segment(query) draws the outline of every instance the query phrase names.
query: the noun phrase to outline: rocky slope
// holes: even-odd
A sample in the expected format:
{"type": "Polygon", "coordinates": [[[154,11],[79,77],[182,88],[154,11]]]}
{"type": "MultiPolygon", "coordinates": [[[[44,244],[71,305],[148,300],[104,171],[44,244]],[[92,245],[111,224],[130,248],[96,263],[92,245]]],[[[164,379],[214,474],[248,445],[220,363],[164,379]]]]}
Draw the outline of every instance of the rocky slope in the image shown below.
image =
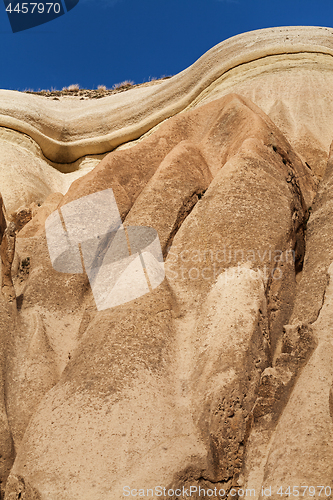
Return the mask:
{"type": "MultiPolygon", "coordinates": [[[[91,101],[67,96],[55,101],[43,97],[0,90],[0,177],[1,181],[0,240],[2,292],[0,302],[1,381],[0,400],[0,468],[1,494],[4,499],[87,500],[121,499],[127,496],[178,498],[203,498],[203,489],[209,498],[264,497],[281,498],[289,486],[315,499],[331,497],[333,470],[332,444],[333,226],[333,150],[329,150],[333,137],[333,29],[290,26],[241,34],[214,47],[188,69],[166,81],[91,101]],[[120,256],[127,250],[133,267],[135,254],[140,257],[148,284],[147,291],[114,307],[99,309],[94,290],[103,270],[122,265],[120,256]],[[130,237],[138,226],[156,230],[164,259],[165,279],[156,287],[149,258],[154,252],[148,232],[139,243],[151,250],[144,252],[130,237]],[[122,224],[97,233],[111,214],[95,201],[98,193],[113,193],[122,224]],[[57,266],[50,250],[50,220],[59,220],[59,236],[53,237],[57,266]],[[61,262],[61,245],[74,256],[61,262]],[[90,269],[88,260],[101,263],[90,269]]],[[[140,283],[139,267],[117,282],[119,294],[140,283]]]]}

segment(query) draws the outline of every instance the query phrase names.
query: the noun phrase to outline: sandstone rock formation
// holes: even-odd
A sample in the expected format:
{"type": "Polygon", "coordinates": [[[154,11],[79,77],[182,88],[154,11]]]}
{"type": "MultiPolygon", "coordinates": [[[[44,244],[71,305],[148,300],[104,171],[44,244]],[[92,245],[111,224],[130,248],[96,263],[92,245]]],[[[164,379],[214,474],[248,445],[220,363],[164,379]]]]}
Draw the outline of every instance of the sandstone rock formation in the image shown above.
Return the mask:
{"type": "MultiPolygon", "coordinates": [[[[0,389],[0,497],[10,500],[102,500],[138,496],[151,498],[161,490],[165,498],[202,498],[204,489],[209,498],[239,498],[246,489],[258,500],[268,488],[273,499],[280,499],[279,488],[310,486],[304,496],[330,498],[333,479],[332,423],[333,247],[333,149],[329,150],[333,139],[332,28],[291,27],[266,29],[240,35],[217,45],[184,72],[153,87],[139,88],[91,102],[67,98],[51,102],[45,97],[0,90],[0,151],[1,187],[0,228],[2,293],[0,299],[1,384],[0,389]],[[60,215],[73,201],[112,188],[124,227],[153,227],[158,233],[165,262],[165,280],[148,293],[116,307],[97,311],[87,273],[58,272],[52,267],[44,223],[56,209],[60,215]]],[[[91,220],[104,217],[92,207],[91,220]]]]}

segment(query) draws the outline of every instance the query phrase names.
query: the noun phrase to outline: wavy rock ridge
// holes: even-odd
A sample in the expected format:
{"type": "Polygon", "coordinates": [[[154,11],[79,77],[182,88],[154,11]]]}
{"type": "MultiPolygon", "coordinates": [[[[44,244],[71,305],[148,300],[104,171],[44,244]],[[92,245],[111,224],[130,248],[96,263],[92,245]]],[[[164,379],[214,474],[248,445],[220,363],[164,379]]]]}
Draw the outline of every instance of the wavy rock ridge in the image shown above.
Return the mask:
{"type": "MultiPolygon", "coordinates": [[[[333,274],[332,185],[332,72],[333,30],[328,28],[292,27],[261,30],[240,35],[217,45],[188,69],[161,84],[89,102],[72,99],[54,100],[0,90],[1,205],[0,228],[2,291],[0,305],[1,356],[0,425],[0,495],[7,500],[26,499],[52,500],[125,498],[128,486],[145,496],[159,484],[166,488],[166,498],[187,498],[186,489],[192,488],[192,498],[200,499],[199,487],[213,492],[212,499],[235,498],[233,489],[253,489],[255,499],[262,497],[262,487],[271,489],[271,498],[279,499],[279,486],[322,485],[332,489],[332,279],[333,274]],[[102,311],[97,311],[86,274],[57,273],[51,266],[45,234],[45,220],[53,211],[85,196],[112,188],[124,226],[149,226],[158,232],[165,261],[166,277],[160,286],[133,301],[102,311]]],[[[311,498],[323,498],[317,488],[311,498]]]]}

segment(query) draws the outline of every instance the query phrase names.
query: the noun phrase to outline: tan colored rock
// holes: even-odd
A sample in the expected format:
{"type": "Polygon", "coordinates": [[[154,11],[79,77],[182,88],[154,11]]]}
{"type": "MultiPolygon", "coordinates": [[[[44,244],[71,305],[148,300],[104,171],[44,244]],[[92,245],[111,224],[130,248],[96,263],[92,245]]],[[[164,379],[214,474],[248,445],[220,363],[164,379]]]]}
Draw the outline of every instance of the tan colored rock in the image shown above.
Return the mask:
{"type": "MultiPolygon", "coordinates": [[[[271,374],[279,388],[274,392],[261,389],[268,385],[263,378],[259,392],[262,396],[260,400],[260,406],[267,404],[267,400],[271,398],[270,408],[260,410],[248,449],[248,455],[245,461],[245,476],[247,486],[260,491],[262,486],[271,484],[275,492],[272,498],[280,498],[276,493],[278,485],[308,485],[319,484],[332,487],[332,459],[331,446],[333,426],[330,408],[330,393],[332,385],[331,360],[332,308],[331,299],[333,254],[332,249],[332,201],[331,197],[332,185],[332,147],[331,154],[324,177],[319,187],[306,228],[306,250],[302,274],[296,288],[294,308],[289,319],[291,325],[285,326],[285,333],[290,338],[284,341],[278,350],[271,374]],[[274,422],[279,418],[276,428],[274,422]]],[[[318,499],[320,491],[316,489],[311,495],[318,499]]]]}
{"type": "Polygon", "coordinates": [[[2,269],[1,273],[2,277],[2,292],[7,299],[11,302],[16,299],[15,292],[12,279],[12,266],[14,258],[15,252],[16,228],[14,223],[10,223],[5,230],[3,234],[0,249],[0,254],[2,269]]]}
{"type": "MultiPolygon", "coordinates": [[[[318,318],[312,325],[312,333],[318,343],[308,362],[299,375],[292,393],[276,427],[274,434],[268,446],[268,454],[264,469],[262,485],[272,485],[272,498],[276,499],[280,498],[278,491],[281,485],[286,490],[289,485],[299,485],[300,492],[305,491],[300,489],[301,485],[316,485],[315,490],[310,492],[312,497],[317,499],[321,497],[318,485],[331,487],[333,467],[333,454],[332,450],[333,428],[329,399],[333,381],[332,360],[332,334],[333,328],[332,317],[332,286],[333,264],[328,269],[330,281],[325,293],[325,300],[318,318]]],[[[255,487],[252,483],[246,487],[255,487]]]]}
{"type": "Polygon", "coordinates": [[[45,227],[45,222],[47,218],[58,206],[62,200],[63,196],[61,193],[54,193],[50,195],[40,207],[33,205],[28,208],[32,216],[31,220],[27,222],[27,224],[23,226],[18,235],[19,238],[30,238],[34,237],[39,236],[44,233],[45,227]]]}
{"type": "MultiPolygon", "coordinates": [[[[53,161],[65,163],[76,159],[86,154],[104,153],[121,144],[137,138],[165,119],[180,112],[209,90],[215,89],[217,80],[226,75],[235,68],[241,68],[246,73],[248,64],[258,60],[260,65],[263,59],[281,55],[284,61],[291,60],[296,53],[301,60],[295,65],[297,73],[302,65],[308,66],[308,57],[327,54],[325,71],[330,70],[333,51],[331,38],[332,28],[298,26],[271,28],[245,33],[229,39],[215,46],[191,66],[179,74],[153,87],[142,87],[94,101],[82,101],[68,98],[58,101],[48,100],[44,97],[18,93],[14,91],[1,91],[2,113],[1,126],[22,132],[33,138],[41,147],[45,156],[53,161]],[[43,120],[39,119],[42,110],[43,120]]],[[[229,87],[227,93],[238,91],[229,87]]],[[[324,90],[331,92],[330,83],[324,90]]],[[[275,96],[271,96],[272,104],[275,96]]]]}
{"type": "Polygon", "coordinates": [[[88,172],[92,167],[96,165],[96,160],[92,160],[92,165],[88,163],[80,162],[76,164],[66,166],[69,171],[59,171],[61,166],[55,165],[47,160],[36,143],[30,138],[21,133],[0,127],[0,144],[1,158],[0,165],[1,189],[3,200],[8,216],[15,214],[18,210],[27,209],[31,203],[42,204],[50,194],[61,191],[64,195],[72,182],[77,178],[88,172]]]}
{"type": "Polygon", "coordinates": [[[148,134],[165,120],[183,111],[215,100],[231,93],[235,93],[251,100],[265,112],[288,138],[294,149],[310,167],[317,178],[322,179],[333,134],[332,116],[333,110],[331,106],[333,91],[331,79],[333,46],[331,28],[307,27],[270,28],[242,34],[220,43],[205,54],[194,64],[179,74],[154,86],[140,87],[99,99],[88,100],[72,97],[65,97],[55,101],[46,97],[5,90],[0,90],[0,132],[2,193],[8,213],[32,202],[42,203],[51,192],[65,193],[72,182],[96,166],[106,153],[122,145],[128,147],[148,134]],[[15,177],[15,189],[11,184],[15,177]],[[6,176],[10,168],[11,177],[6,176]]]}
{"type": "MultiPolygon", "coordinates": [[[[78,295],[77,285],[86,287],[84,275],[70,278],[76,290],[71,298],[67,277],[53,271],[48,261],[45,235],[33,231],[36,241],[30,275],[23,293],[22,318],[38,314],[44,319],[43,340],[34,341],[33,330],[14,352],[9,392],[11,400],[8,410],[16,448],[20,450],[8,484],[16,485],[14,478],[24,475],[26,483],[44,495],[60,498],[100,497],[112,491],[113,498],[122,498],[122,482],[128,480],[150,488],[158,478],[165,484],[179,485],[205,478],[206,484],[219,482],[230,489],[238,477],[242,464],[242,443],[247,437],[261,372],[269,363],[278,338],[269,337],[265,290],[273,279],[274,261],[272,255],[295,251],[299,231],[315,187],[312,176],[273,123],[253,104],[233,94],[173,119],[161,126],[158,131],[131,149],[113,153],[102,161],[95,170],[73,184],[61,203],[62,207],[78,198],[111,186],[126,225],[152,225],[160,236],[163,250],[167,253],[167,281],[153,292],[131,303],[84,318],[84,308],[91,304],[88,289],[82,288],[83,295],[78,295]],[[237,261],[211,262],[212,275],[207,278],[203,271],[207,264],[199,259],[195,270],[201,278],[191,275],[192,259],[183,258],[190,248],[215,258],[223,243],[234,251],[245,249],[255,252],[240,256],[241,268],[237,269],[237,261]],[[247,322],[231,336],[222,335],[222,344],[210,337],[218,333],[224,313],[214,316],[217,305],[222,300],[228,312],[236,296],[241,300],[239,307],[230,312],[230,326],[247,314],[247,322]],[[23,374],[33,362],[37,343],[41,351],[38,371],[17,385],[23,374]],[[60,347],[64,343],[65,321],[74,336],[65,335],[72,346],[66,363],[60,347]],[[91,418],[100,430],[100,441],[83,432],[91,418]],[[57,381],[57,371],[63,375],[35,413],[42,393],[57,381]],[[236,419],[230,428],[223,423],[225,411],[236,419]],[[207,349],[202,354],[201,331],[207,329],[207,349]],[[220,367],[228,360],[229,372],[221,378],[220,367]],[[42,374],[43,359],[55,371],[42,374]],[[63,430],[64,413],[74,426],[63,430]],[[87,486],[88,467],[96,480],[87,486]],[[208,390],[207,381],[216,379],[215,390],[208,390]],[[69,440],[73,440],[76,458],[69,452],[69,440]],[[53,435],[51,453],[49,437],[40,441],[40,431],[44,436],[53,435]],[[114,438],[105,439],[109,428],[114,429],[114,438]],[[90,407],[92,402],[101,411],[94,415],[90,407]],[[41,291],[51,279],[53,288],[41,291]],[[171,269],[175,256],[179,257],[175,268],[171,269]],[[63,471],[55,481],[55,469],[63,471]],[[76,477],[69,488],[69,475],[76,477]],[[26,431],[29,414],[34,415],[26,431]],[[226,403],[219,408],[221,396],[226,403]],[[249,367],[244,376],[244,363],[249,367]],[[143,452],[144,461],[137,458],[143,452]],[[54,412],[60,405],[64,410],[54,412]]],[[[295,262],[291,257],[288,263],[282,259],[282,290],[295,288],[295,262]]],[[[22,231],[26,240],[34,218],[22,231]]],[[[19,486],[8,486],[8,493],[19,486]]]]}
{"type": "MultiPolygon", "coordinates": [[[[7,298],[0,292],[0,329],[1,333],[0,338],[0,447],[1,451],[0,468],[0,495],[4,494],[4,490],[6,481],[14,460],[14,452],[10,428],[8,422],[6,407],[5,387],[6,371],[6,355],[10,333],[13,331],[13,319],[15,323],[15,316],[12,309],[8,303],[7,298]]],[[[0,248],[1,250],[4,235],[7,227],[3,207],[2,198],[0,194],[0,248]]],[[[2,281],[3,265],[1,260],[1,283],[2,281]]]]}
{"type": "Polygon", "coordinates": [[[6,223],[4,211],[3,200],[1,194],[0,197],[0,243],[1,245],[2,238],[6,228],[6,223]]]}
{"type": "MultiPolygon", "coordinates": [[[[11,180],[4,160],[2,173],[7,222],[0,208],[0,226],[3,291],[0,302],[0,447],[0,489],[6,500],[92,500],[123,499],[133,487],[141,497],[159,485],[166,488],[165,498],[188,498],[174,490],[192,488],[190,497],[200,500],[199,487],[214,491],[210,498],[235,498],[232,488],[255,488],[255,499],[261,497],[261,488],[271,485],[276,499],[278,485],[313,483],[332,487],[332,452],[327,442],[332,436],[331,310],[332,302],[331,158],[326,167],[327,150],[332,139],[331,112],[332,29],[295,27],[267,29],[240,35],[213,48],[188,69],[164,83],[136,89],[93,102],[70,99],[49,102],[43,97],[0,91],[0,127],[5,161],[18,163],[11,180]],[[89,215],[81,208],[90,195],[112,189],[131,250],[130,227],[152,227],[158,234],[165,263],[165,278],[161,284],[132,300],[104,310],[98,310],[90,283],[104,271],[101,264],[92,278],[86,265],[86,247],[94,248],[93,259],[103,264],[115,239],[97,241],[81,234],[104,221],[100,205],[92,205],[89,215]],[[73,251],[80,264],[61,273],[51,266],[50,230],[57,251],[77,243],[73,251]],[[75,215],[82,226],[79,237],[70,225],[69,208],[80,207],[75,215]],[[319,91],[312,102],[311,86],[298,87],[307,75],[319,91]],[[16,190],[23,166],[26,159],[26,176],[16,190]],[[17,223],[16,247],[11,221],[17,223]],[[101,159],[91,155],[103,154],[124,144],[101,159]],[[47,225],[51,214],[59,225],[47,225]]],[[[141,257],[148,275],[146,253],[141,249],[141,257]]],[[[128,278],[128,287],[139,278],[134,274],[128,278]]]]}

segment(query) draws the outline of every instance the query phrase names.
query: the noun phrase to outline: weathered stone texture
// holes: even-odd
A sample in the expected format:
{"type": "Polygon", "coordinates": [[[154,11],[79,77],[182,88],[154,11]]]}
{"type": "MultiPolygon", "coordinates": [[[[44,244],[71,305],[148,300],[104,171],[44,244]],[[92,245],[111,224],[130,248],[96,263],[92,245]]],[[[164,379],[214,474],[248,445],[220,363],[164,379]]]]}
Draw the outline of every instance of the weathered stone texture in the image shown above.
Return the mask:
{"type": "MultiPolygon", "coordinates": [[[[234,37],[211,50],[185,72],[164,82],[96,100],[92,106],[69,97],[52,103],[45,97],[0,91],[0,174],[1,178],[0,217],[1,289],[0,306],[0,497],[9,500],[121,500],[126,486],[144,491],[161,485],[167,489],[197,488],[225,489],[225,498],[235,498],[230,488],[254,488],[258,500],[263,486],[272,488],[272,499],[278,499],[277,487],[307,484],[333,486],[332,417],[333,250],[332,185],[333,152],[328,150],[333,138],[332,29],[301,27],[263,30],[234,37]],[[98,311],[86,271],[79,274],[57,272],[51,264],[44,223],[53,212],[80,198],[112,188],[124,227],[153,227],[158,233],[165,265],[165,280],[147,294],[116,307],[98,311]],[[317,93],[303,79],[310,75],[317,93]]],[[[187,494],[168,494],[167,499],[187,498],[187,494]]],[[[199,500],[203,496],[193,492],[191,498],[199,500]]]]}

